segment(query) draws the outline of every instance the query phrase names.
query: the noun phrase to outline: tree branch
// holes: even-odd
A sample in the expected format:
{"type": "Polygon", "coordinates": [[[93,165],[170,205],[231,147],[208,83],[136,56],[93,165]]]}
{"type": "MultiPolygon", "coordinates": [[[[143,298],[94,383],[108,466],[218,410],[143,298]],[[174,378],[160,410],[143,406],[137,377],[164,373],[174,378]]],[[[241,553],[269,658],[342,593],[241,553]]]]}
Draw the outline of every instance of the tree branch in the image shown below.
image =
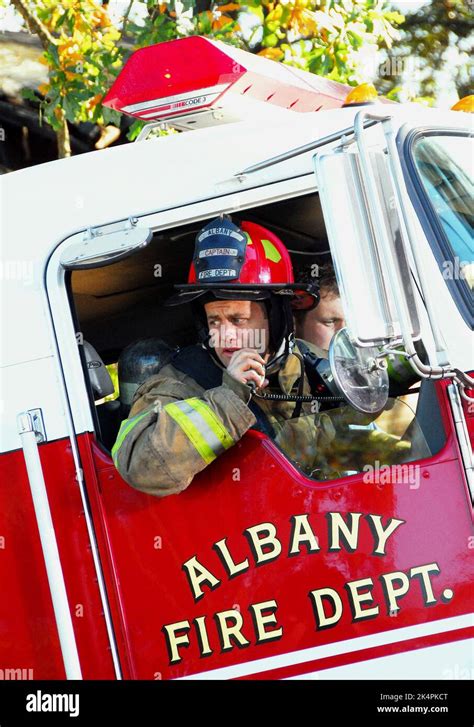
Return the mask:
{"type": "Polygon", "coordinates": [[[123,17],[123,22],[121,32],[121,36],[125,38],[125,31],[131,9],[134,3],[134,0],[130,0],[129,4],[123,17]]]}
{"type": "MultiPolygon", "coordinates": [[[[48,51],[52,45],[57,45],[57,41],[44,24],[35,14],[29,5],[28,0],[11,0],[12,4],[23,18],[31,32],[35,32],[38,36],[44,50],[48,51]]],[[[63,108],[58,108],[59,113],[60,129],[56,132],[59,158],[63,158],[71,156],[71,149],[69,129],[66,117],[63,108]]]]}
{"type": "Polygon", "coordinates": [[[56,45],[57,41],[46,27],[29,6],[27,0],[11,0],[12,4],[24,19],[29,29],[34,31],[40,39],[44,50],[48,50],[49,45],[56,45]]]}
{"type": "Polygon", "coordinates": [[[70,136],[68,124],[65,115],[64,111],[61,107],[59,115],[59,119],[61,123],[61,127],[57,132],[58,158],[66,158],[71,156],[71,149],[70,136]]]}

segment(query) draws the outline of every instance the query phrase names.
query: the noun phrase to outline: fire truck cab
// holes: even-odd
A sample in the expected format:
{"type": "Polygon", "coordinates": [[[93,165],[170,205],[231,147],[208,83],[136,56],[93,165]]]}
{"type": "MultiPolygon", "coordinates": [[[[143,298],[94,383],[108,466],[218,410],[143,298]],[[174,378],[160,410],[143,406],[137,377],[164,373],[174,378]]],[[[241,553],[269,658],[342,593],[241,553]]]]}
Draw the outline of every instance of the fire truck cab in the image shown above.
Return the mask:
{"type": "MultiPolygon", "coordinates": [[[[349,88],[203,38],[193,37],[145,48],[133,54],[104,101],[112,107],[151,122],[135,143],[37,166],[1,177],[2,291],[1,295],[0,574],[4,595],[0,604],[0,674],[39,679],[95,679],[464,678],[471,676],[472,638],[473,357],[472,338],[472,118],[468,113],[386,103],[345,105],[349,88]],[[195,478],[183,494],[160,499],[137,491],[120,478],[110,452],[138,381],[123,381],[118,392],[107,369],[135,341],[153,339],[159,353],[196,341],[190,311],[163,307],[175,284],[186,280],[197,230],[220,214],[260,223],[282,237],[296,267],[333,260],[348,328],[331,353],[335,376],[356,416],[360,409],[354,376],[399,360],[417,383],[375,419],[386,444],[348,454],[342,470],[308,474],[266,435],[252,430],[195,478]],[[403,464],[389,465],[386,452],[401,442],[408,450],[403,464]],[[151,138],[164,122],[181,132],[151,138]]],[[[383,394],[376,385],[368,391],[371,402],[383,394]]],[[[339,450],[349,452],[350,441],[339,443],[339,450]]]]}

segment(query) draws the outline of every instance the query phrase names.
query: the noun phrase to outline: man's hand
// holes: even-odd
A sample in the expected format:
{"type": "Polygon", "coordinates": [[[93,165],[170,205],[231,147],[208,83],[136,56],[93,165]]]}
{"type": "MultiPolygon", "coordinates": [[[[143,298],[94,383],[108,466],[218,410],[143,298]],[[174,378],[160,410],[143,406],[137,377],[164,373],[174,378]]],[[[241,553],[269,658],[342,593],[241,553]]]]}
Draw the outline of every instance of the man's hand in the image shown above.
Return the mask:
{"type": "Polygon", "coordinates": [[[253,381],[257,388],[265,388],[269,383],[265,376],[265,362],[261,355],[256,350],[248,348],[244,348],[235,352],[230,360],[227,371],[231,377],[240,382],[246,384],[253,381]]]}

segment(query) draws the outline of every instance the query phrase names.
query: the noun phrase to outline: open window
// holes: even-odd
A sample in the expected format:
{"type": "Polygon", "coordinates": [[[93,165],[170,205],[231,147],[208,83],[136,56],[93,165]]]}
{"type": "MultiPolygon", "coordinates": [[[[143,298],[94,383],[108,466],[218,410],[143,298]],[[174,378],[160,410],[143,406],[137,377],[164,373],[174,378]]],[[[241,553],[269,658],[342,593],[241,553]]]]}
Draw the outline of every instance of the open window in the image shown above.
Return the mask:
{"type": "MultiPolygon", "coordinates": [[[[69,301],[74,312],[76,336],[87,345],[82,347],[81,354],[86,380],[89,386],[97,439],[109,451],[114,442],[122,419],[126,418],[131,397],[129,391],[124,398],[124,388],[129,384],[138,385],[137,381],[117,381],[117,364],[124,350],[137,342],[149,342],[148,353],[155,347],[162,351],[196,343],[196,330],[190,309],[186,305],[167,309],[163,304],[174,292],[173,284],[186,281],[193,252],[196,234],[208,220],[201,220],[155,233],[148,245],[119,261],[105,266],[71,271],[68,275],[69,301]],[[104,397],[97,387],[97,371],[101,366],[108,369],[115,384],[113,396],[104,397]],[[88,361],[88,351],[91,347],[97,354],[94,362],[88,361]]],[[[296,276],[305,269],[331,259],[317,195],[312,194],[237,212],[231,216],[237,223],[244,219],[256,222],[270,228],[282,238],[290,251],[296,276]]],[[[155,368],[152,364],[145,368],[148,375],[155,375],[167,358],[158,355],[155,368]]]]}
{"type": "MultiPolygon", "coordinates": [[[[97,442],[109,453],[115,441],[121,421],[127,417],[130,397],[125,388],[132,383],[136,388],[142,381],[121,381],[114,375],[124,350],[139,341],[160,349],[160,354],[146,371],[145,379],[158,373],[166,357],[162,353],[196,342],[196,332],[191,312],[186,305],[167,309],[163,303],[173,294],[173,285],[187,279],[196,234],[209,219],[202,220],[157,231],[147,245],[125,258],[106,266],[70,271],[68,275],[69,300],[74,313],[76,335],[87,345],[80,346],[82,363],[89,394],[97,442]],[[114,392],[97,388],[97,372],[102,366],[108,369],[114,392]]],[[[361,472],[364,464],[407,462],[434,454],[444,443],[433,383],[424,381],[420,399],[416,390],[407,399],[392,401],[380,418],[367,420],[349,406],[320,412],[321,427],[332,434],[317,442],[307,441],[317,455],[311,464],[292,449],[291,422],[282,426],[274,442],[301,473],[317,480],[326,480],[361,472]],[[343,460],[336,466],[333,459],[337,449],[343,460]]],[[[332,261],[318,195],[313,193],[235,212],[232,216],[233,221],[250,220],[270,228],[284,241],[291,255],[297,281],[315,267],[332,261]]],[[[107,372],[105,368],[103,379],[107,383],[107,372]]]]}

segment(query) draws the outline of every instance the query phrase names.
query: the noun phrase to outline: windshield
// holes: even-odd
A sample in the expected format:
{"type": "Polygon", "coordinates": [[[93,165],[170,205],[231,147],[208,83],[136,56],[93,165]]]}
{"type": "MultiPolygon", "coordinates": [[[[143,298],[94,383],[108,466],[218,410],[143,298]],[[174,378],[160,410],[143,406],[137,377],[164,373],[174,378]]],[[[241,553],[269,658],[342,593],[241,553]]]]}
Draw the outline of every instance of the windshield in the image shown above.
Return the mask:
{"type": "Polygon", "coordinates": [[[471,139],[466,136],[431,135],[418,140],[414,146],[414,160],[426,192],[443,230],[450,248],[451,260],[446,260],[444,272],[448,278],[466,281],[471,290],[474,286],[473,244],[474,230],[474,205],[473,196],[474,156],[471,139]]]}
{"type": "Polygon", "coordinates": [[[275,442],[296,465],[307,475],[316,480],[330,480],[362,472],[371,472],[384,466],[398,465],[431,456],[431,452],[413,411],[407,403],[398,399],[389,399],[384,409],[377,415],[362,414],[348,405],[315,414],[305,414],[295,419],[281,420],[275,442]],[[305,437],[300,436],[303,427],[306,433],[305,437]]]}

